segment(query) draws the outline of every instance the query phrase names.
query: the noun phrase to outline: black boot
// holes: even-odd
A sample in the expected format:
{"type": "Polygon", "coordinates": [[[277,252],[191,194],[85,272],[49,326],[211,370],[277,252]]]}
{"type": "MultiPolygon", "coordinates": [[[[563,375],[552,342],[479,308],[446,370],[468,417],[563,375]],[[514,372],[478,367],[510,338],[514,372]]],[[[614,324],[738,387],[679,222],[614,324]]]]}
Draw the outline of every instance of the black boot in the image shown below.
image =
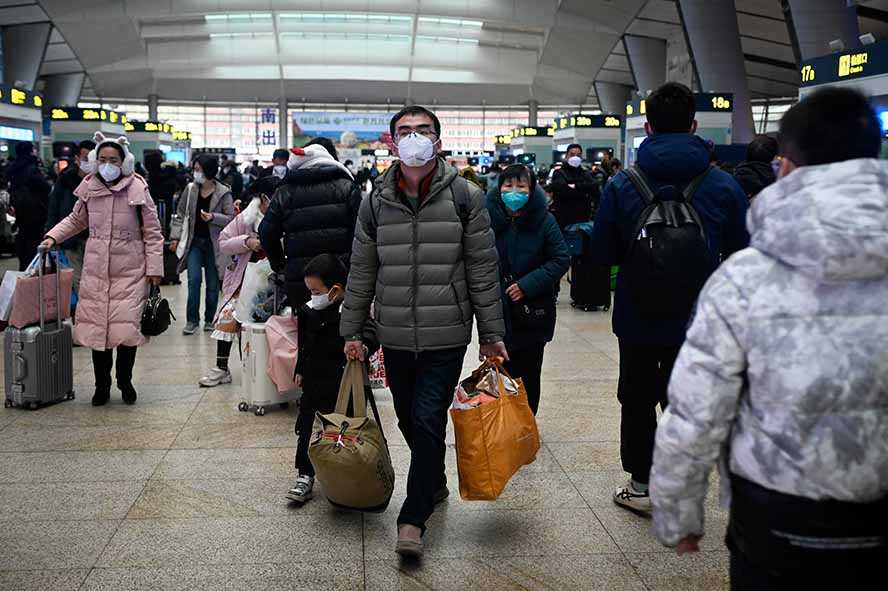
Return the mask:
{"type": "Polygon", "coordinates": [[[110,397],[110,392],[112,383],[111,378],[111,371],[113,363],[112,351],[99,351],[93,350],[92,355],[95,379],[95,393],[92,399],[92,406],[101,406],[107,403],[110,397]]]}
{"type": "Polygon", "coordinates": [[[130,405],[135,404],[137,397],[137,393],[132,384],[132,376],[135,360],[137,347],[120,346],[117,348],[116,371],[117,385],[121,392],[124,403],[130,405]]]}

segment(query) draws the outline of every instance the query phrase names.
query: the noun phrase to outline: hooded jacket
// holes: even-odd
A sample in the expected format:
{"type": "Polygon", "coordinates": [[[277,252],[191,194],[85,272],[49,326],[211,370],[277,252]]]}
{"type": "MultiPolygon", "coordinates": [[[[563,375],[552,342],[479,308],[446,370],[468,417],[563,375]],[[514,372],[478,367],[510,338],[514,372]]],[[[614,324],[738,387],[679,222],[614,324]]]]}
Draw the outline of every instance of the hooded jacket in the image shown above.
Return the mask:
{"type": "MultiPolygon", "coordinates": [[[[702,221],[712,260],[719,261],[748,245],[749,237],[745,227],[748,199],[734,179],[722,170],[712,168],[694,195],[692,202],[702,221]]],[[[591,241],[591,254],[601,265],[620,265],[627,252],[640,216],[646,205],[625,172],[620,172],[606,185],[600,207],[595,220],[591,241]]],[[[655,192],[668,184],[681,189],[710,166],[710,153],[707,145],[701,138],[686,133],[656,134],[645,139],[638,150],[637,163],[647,175],[655,192]]],[[[635,344],[678,346],[683,342],[689,318],[685,316],[656,320],[643,317],[635,310],[624,280],[624,275],[620,273],[617,280],[614,302],[613,326],[616,337],[635,344]]]]}
{"type": "Polygon", "coordinates": [[[668,407],[658,426],[651,484],[655,535],[671,546],[689,534],[703,534],[703,502],[712,465],[721,454],[723,501],[728,502],[728,477],[731,472],[770,490],[810,499],[868,503],[888,495],[888,212],[888,163],[870,158],[801,168],[764,190],[753,203],[748,222],[752,237],[752,247],[734,255],[713,274],[700,296],[698,310],[672,374],[668,407]]]}
{"type": "Polygon", "coordinates": [[[88,175],[74,192],[78,199],[71,213],[46,234],[59,244],[89,229],[89,236],[85,250],[74,334],[75,341],[88,348],[101,351],[122,345],[139,346],[148,340],[141,334],[141,317],[149,289],[145,276],[163,276],[163,238],[154,202],[150,197],[146,182],[137,174],[128,174],[108,188],[96,175],[88,175]],[[138,212],[141,207],[141,223],[138,212]]]}
{"type": "Polygon", "coordinates": [[[553,215],[548,212],[545,192],[538,186],[522,210],[523,215],[512,217],[508,212],[498,190],[487,198],[486,207],[491,217],[491,227],[494,231],[501,269],[501,293],[506,329],[506,344],[508,349],[534,344],[550,342],[554,338],[555,324],[555,287],[569,268],[570,256],[561,231],[553,215]],[[525,301],[550,303],[550,322],[546,329],[531,334],[515,331],[511,319],[512,304],[504,290],[513,282],[506,278],[507,273],[518,284],[525,296],[525,301]]]}
{"type": "Polygon", "coordinates": [[[745,161],[740,163],[734,168],[733,175],[735,179],[740,185],[743,190],[750,199],[759,194],[763,189],[776,181],[776,176],[769,162],[751,161],[745,161]]]}
{"type": "Polygon", "coordinates": [[[379,343],[388,348],[411,351],[439,350],[466,346],[471,340],[473,314],[477,318],[480,343],[501,342],[504,332],[496,249],[482,190],[457,175],[457,171],[439,157],[428,191],[415,212],[398,189],[400,162],[396,163],[380,176],[371,195],[362,201],[352,250],[351,267],[342,314],[341,333],[346,339],[359,338],[373,306],[379,343]],[[463,184],[459,190],[469,197],[463,215],[456,209],[454,185],[463,184]]]}
{"type": "Polygon", "coordinates": [[[294,310],[309,299],[309,293],[304,283],[303,269],[311,259],[321,254],[334,254],[347,261],[351,248],[356,218],[361,196],[360,191],[347,171],[334,164],[324,164],[317,167],[291,169],[276,191],[259,230],[260,240],[268,256],[272,269],[276,272],[284,271],[289,295],[294,310]]]}
{"type": "Polygon", "coordinates": [[[247,245],[247,241],[252,238],[258,238],[257,228],[264,217],[260,208],[261,200],[257,197],[252,199],[243,212],[237,215],[221,232],[219,236],[219,251],[229,259],[223,279],[221,294],[221,303],[216,313],[214,323],[218,321],[222,310],[241,288],[248,264],[251,260],[253,252],[247,245]]]}
{"type": "MultiPolygon", "coordinates": [[[[235,213],[231,191],[229,187],[217,180],[210,201],[208,212],[213,214],[213,218],[209,222],[210,236],[219,278],[224,277],[225,269],[230,259],[219,247],[219,237],[222,230],[234,217],[235,213]]],[[[182,236],[184,225],[187,220],[188,226],[186,250],[179,262],[178,273],[184,272],[187,267],[188,257],[193,243],[197,218],[200,214],[198,210],[200,185],[192,182],[186,188],[180,197],[177,206],[177,213],[172,220],[170,235],[171,241],[178,241],[182,236]]]]}

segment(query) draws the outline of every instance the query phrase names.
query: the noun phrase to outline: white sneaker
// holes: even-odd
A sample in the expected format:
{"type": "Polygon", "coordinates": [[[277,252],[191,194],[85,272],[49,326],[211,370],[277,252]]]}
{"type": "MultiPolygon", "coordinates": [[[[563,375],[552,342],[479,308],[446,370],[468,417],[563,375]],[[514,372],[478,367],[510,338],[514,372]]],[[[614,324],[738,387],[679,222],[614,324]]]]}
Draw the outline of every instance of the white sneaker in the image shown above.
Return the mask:
{"type": "Polygon", "coordinates": [[[223,384],[229,384],[233,381],[229,370],[224,370],[217,367],[214,367],[209,370],[207,374],[199,380],[199,385],[202,387],[214,387],[223,384]]]}
{"type": "Polygon", "coordinates": [[[187,322],[183,330],[183,335],[192,335],[196,332],[198,325],[194,323],[187,322]]]}
{"type": "Polygon", "coordinates": [[[303,504],[312,499],[313,495],[312,491],[313,489],[314,477],[300,475],[297,476],[295,485],[287,492],[287,498],[292,501],[303,504]]]}
{"type": "Polygon", "coordinates": [[[635,489],[629,481],[626,486],[617,488],[613,495],[613,500],[616,504],[641,515],[648,516],[652,513],[652,506],[649,492],[640,492],[635,489]]]}

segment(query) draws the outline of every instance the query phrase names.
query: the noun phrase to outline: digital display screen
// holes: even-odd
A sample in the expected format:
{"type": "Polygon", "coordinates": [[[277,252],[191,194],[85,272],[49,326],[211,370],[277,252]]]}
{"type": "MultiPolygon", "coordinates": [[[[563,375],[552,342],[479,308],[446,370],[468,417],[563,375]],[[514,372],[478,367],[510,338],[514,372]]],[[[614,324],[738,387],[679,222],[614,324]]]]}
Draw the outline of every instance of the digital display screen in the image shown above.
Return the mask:
{"type": "Polygon", "coordinates": [[[3,139],[15,141],[34,141],[34,131],[31,129],[0,125],[0,139],[3,139]]]}
{"type": "Polygon", "coordinates": [[[803,87],[858,78],[883,74],[888,72],[888,43],[880,43],[866,46],[865,50],[844,51],[807,60],[802,65],[800,69],[800,82],[803,87]]]}
{"type": "Polygon", "coordinates": [[[127,123],[127,118],[125,114],[114,111],[99,109],[68,107],[53,107],[48,110],[49,118],[54,121],[102,121],[114,124],[121,124],[125,126],[127,123]]]}
{"type": "Polygon", "coordinates": [[[582,128],[618,128],[622,126],[622,117],[616,114],[600,115],[593,115],[576,114],[565,117],[561,117],[556,119],[553,125],[553,129],[582,128]]]}
{"type": "Polygon", "coordinates": [[[512,138],[519,137],[550,137],[554,136],[555,128],[553,127],[520,127],[512,130],[511,133],[512,138]]]}
{"type": "MultiPolygon", "coordinates": [[[[696,112],[733,112],[733,93],[694,93],[695,106],[696,112]]],[[[626,116],[638,116],[646,114],[646,99],[639,99],[626,104],[626,116]]]]}
{"type": "Polygon", "coordinates": [[[172,134],[174,130],[173,126],[167,123],[152,121],[141,121],[131,120],[126,123],[125,130],[128,132],[163,133],[172,134]]]}
{"type": "Polygon", "coordinates": [[[19,89],[6,85],[0,84],[0,103],[10,104],[10,105],[41,109],[43,106],[43,97],[36,93],[30,91],[19,89]]]}

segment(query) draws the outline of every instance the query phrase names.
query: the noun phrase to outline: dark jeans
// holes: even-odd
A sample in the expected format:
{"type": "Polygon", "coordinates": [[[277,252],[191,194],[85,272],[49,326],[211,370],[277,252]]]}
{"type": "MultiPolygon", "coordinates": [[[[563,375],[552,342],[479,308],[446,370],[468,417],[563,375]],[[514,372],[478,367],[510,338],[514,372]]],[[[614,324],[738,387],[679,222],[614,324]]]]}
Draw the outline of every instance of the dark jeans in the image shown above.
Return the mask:
{"type": "Polygon", "coordinates": [[[621,459],[624,470],[630,473],[633,481],[648,484],[653,455],[655,434],[657,425],[656,410],[657,404],[664,410],[668,403],[667,389],[670,376],[680,347],[629,343],[620,338],[619,343],[620,358],[619,367],[618,399],[621,404],[621,459]]]}
{"type": "Polygon", "coordinates": [[[541,387],[541,374],[543,363],[545,343],[528,345],[518,349],[508,349],[510,360],[504,364],[506,371],[513,377],[522,379],[526,390],[530,407],[535,416],[539,407],[541,387]]]}
{"type": "Polygon", "coordinates": [[[202,271],[206,276],[206,296],[204,318],[206,323],[212,323],[218,304],[220,284],[215,258],[213,244],[210,238],[195,236],[192,241],[191,247],[187,255],[188,292],[186,318],[189,323],[199,324],[200,318],[200,295],[202,280],[202,271]]]}
{"type": "Polygon", "coordinates": [[[810,591],[845,589],[872,591],[886,588],[884,565],[888,555],[888,497],[876,503],[853,503],[830,500],[814,500],[772,491],[736,475],[731,475],[732,501],[726,542],[731,552],[731,590],[736,591],[782,591],[786,589],[803,589],[810,591]]]}
{"type": "MultiPolygon", "coordinates": [[[[101,351],[93,350],[92,355],[94,370],[96,390],[110,391],[112,384],[111,370],[114,366],[113,349],[101,351]]],[[[116,376],[118,387],[132,385],[132,375],[136,357],[137,347],[122,346],[117,346],[116,376]]]]}
{"type": "Polygon", "coordinates": [[[407,496],[398,519],[398,524],[410,524],[425,530],[425,524],[434,509],[434,495],[441,487],[446,485],[445,466],[446,443],[445,438],[449,407],[452,402],[455,388],[459,380],[467,347],[457,348],[416,353],[384,348],[385,366],[400,429],[411,452],[411,458],[407,483],[407,496]]]}

